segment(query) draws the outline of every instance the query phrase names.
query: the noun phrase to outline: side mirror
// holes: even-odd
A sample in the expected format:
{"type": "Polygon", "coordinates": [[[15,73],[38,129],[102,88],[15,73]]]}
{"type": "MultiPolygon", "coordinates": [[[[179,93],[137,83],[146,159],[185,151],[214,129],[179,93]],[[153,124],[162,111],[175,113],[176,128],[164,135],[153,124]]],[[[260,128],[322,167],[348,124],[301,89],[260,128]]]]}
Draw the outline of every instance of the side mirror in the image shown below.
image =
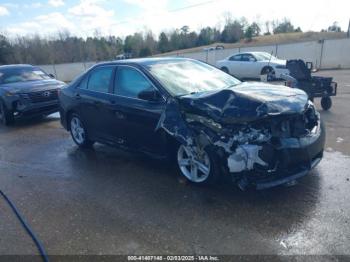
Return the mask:
{"type": "Polygon", "coordinates": [[[153,102],[157,102],[160,101],[161,97],[159,91],[152,88],[141,91],[138,95],[138,98],[144,100],[153,102]]]}
{"type": "Polygon", "coordinates": [[[49,73],[49,75],[48,73],[49,77],[54,79],[55,77],[53,74],[49,73]]]}
{"type": "Polygon", "coordinates": [[[256,62],[256,59],[251,57],[249,58],[249,62],[256,62]]]}

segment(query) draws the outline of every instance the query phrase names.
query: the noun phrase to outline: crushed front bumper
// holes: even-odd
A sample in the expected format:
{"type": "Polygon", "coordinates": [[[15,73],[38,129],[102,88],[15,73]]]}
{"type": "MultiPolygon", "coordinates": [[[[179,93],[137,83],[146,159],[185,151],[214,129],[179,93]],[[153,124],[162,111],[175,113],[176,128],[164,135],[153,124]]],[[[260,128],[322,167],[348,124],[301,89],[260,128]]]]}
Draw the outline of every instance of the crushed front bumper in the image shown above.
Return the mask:
{"type": "Polygon", "coordinates": [[[321,155],[317,157],[310,163],[310,168],[301,168],[301,171],[300,171],[296,173],[292,173],[292,175],[288,174],[288,173],[281,176],[277,176],[271,179],[272,178],[268,179],[255,182],[256,189],[259,190],[265,189],[273,187],[280,185],[282,185],[300,178],[306,176],[309,172],[312,169],[321,161],[322,157],[322,155],[321,155]]]}
{"type": "Polygon", "coordinates": [[[272,171],[261,173],[255,173],[254,171],[244,176],[244,180],[240,185],[241,188],[245,186],[252,185],[258,190],[265,189],[284,184],[300,178],[307,175],[311,169],[312,169],[322,160],[325,141],[325,129],[322,123],[320,121],[316,129],[307,136],[300,138],[281,139],[281,143],[279,147],[276,148],[274,154],[277,159],[278,166],[272,171]]]}

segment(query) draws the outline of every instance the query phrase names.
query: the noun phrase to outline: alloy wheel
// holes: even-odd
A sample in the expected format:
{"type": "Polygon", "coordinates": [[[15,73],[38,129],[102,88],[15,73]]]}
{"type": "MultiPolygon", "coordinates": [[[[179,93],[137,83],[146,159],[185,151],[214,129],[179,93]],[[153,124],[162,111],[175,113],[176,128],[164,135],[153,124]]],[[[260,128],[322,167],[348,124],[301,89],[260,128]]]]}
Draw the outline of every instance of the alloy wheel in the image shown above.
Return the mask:
{"type": "Polygon", "coordinates": [[[77,143],[81,145],[84,144],[86,137],[85,130],[82,123],[79,118],[74,116],[75,117],[72,117],[70,125],[72,135],[74,139],[77,143]]]}
{"type": "Polygon", "coordinates": [[[181,172],[186,178],[193,182],[198,183],[205,182],[203,181],[207,180],[210,174],[210,160],[209,156],[206,151],[202,150],[200,151],[196,148],[180,145],[178,150],[177,157],[178,164],[181,172]]]}

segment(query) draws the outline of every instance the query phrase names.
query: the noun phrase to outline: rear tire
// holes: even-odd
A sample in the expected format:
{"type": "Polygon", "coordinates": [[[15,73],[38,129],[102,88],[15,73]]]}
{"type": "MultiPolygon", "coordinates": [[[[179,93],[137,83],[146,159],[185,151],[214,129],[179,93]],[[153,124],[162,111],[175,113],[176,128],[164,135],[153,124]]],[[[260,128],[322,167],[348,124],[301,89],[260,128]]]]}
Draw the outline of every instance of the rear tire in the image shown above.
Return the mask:
{"type": "Polygon", "coordinates": [[[80,117],[76,114],[72,114],[70,117],[70,122],[69,120],[70,128],[70,132],[73,140],[79,147],[88,148],[92,147],[95,141],[91,141],[88,137],[87,131],[80,117]]]}
{"type": "Polygon", "coordinates": [[[6,126],[8,126],[14,123],[14,118],[12,114],[7,110],[5,104],[0,99],[0,124],[2,124],[6,126]]]}
{"type": "Polygon", "coordinates": [[[176,159],[178,168],[181,175],[191,182],[197,184],[213,184],[219,179],[220,175],[220,171],[219,166],[216,155],[210,146],[208,146],[201,151],[195,150],[199,154],[195,154],[193,148],[183,145],[179,145],[177,149],[176,159]]]}
{"type": "Polygon", "coordinates": [[[267,75],[267,80],[270,81],[274,80],[276,79],[276,75],[274,69],[271,67],[264,67],[261,72],[261,75],[267,75]]]}
{"type": "Polygon", "coordinates": [[[324,110],[329,110],[332,106],[332,101],[330,97],[323,97],[321,100],[321,106],[323,109],[324,110]]]}

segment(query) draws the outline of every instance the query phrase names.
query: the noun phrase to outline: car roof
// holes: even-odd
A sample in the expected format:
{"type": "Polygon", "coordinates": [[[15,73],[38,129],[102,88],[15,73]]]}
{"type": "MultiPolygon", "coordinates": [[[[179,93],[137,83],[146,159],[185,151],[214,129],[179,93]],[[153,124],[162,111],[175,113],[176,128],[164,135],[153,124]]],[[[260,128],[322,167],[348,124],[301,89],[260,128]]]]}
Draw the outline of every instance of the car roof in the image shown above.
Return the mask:
{"type": "Polygon", "coordinates": [[[155,57],[151,58],[139,58],[133,59],[117,60],[108,62],[104,62],[96,64],[96,66],[107,65],[142,65],[146,66],[147,65],[165,62],[170,62],[189,61],[193,61],[193,59],[178,57],[155,57]]]}
{"type": "Polygon", "coordinates": [[[3,69],[21,68],[25,68],[34,67],[33,65],[27,64],[11,64],[9,65],[0,65],[0,70],[3,69]]]}
{"type": "Polygon", "coordinates": [[[268,52],[260,51],[249,51],[245,52],[242,52],[233,54],[233,55],[237,55],[250,54],[259,54],[263,53],[266,54],[270,54],[268,52]]]}

